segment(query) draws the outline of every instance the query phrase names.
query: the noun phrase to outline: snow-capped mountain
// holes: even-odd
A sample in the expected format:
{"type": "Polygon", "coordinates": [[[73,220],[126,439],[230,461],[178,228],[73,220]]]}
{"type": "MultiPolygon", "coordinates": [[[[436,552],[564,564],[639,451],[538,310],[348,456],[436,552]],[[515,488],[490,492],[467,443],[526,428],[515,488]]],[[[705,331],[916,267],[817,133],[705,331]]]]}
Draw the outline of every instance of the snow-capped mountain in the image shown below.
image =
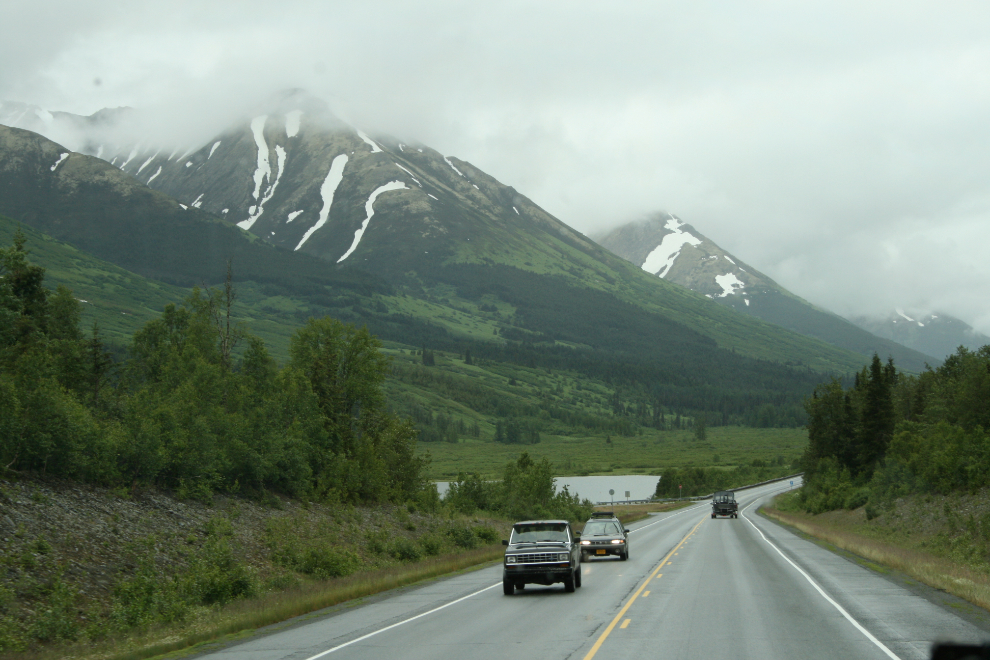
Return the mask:
{"type": "Polygon", "coordinates": [[[852,322],[874,334],[887,338],[927,354],[943,358],[953,353],[961,346],[975,350],[990,343],[990,337],[977,331],[966,323],[945,313],[908,313],[901,309],[896,309],[892,314],[882,318],[852,317],[852,322]]]}
{"type": "MultiPolygon", "coordinates": [[[[80,152],[101,158],[147,185],[174,197],[184,205],[213,213],[275,245],[317,256],[333,263],[358,263],[376,270],[416,269],[424,254],[434,260],[499,261],[515,246],[545,252],[548,246],[526,243],[512,227],[522,225],[549,233],[581,251],[598,251],[599,247],[516,192],[462,160],[442,154],[426,146],[383,136],[373,136],[336,118],[323,102],[297,90],[288,92],[264,106],[260,112],[209,140],[190,146],[165,146],[153,135],[143,142],[128,143],[108,131],[75,137],[80,152]]],[[[0,117],[9,115],[46,136],[62,125],[82,126],[96,118],[63,117],[45,122],[45,110],[0,106],[0,117]]]]}
{"type": "Polygon", "coordinates": [[[599,244],[661,279],[689,288],[735,310],[800,333],[864,355],[892,356],[901,368],[916,371],[923,369],[925,365],[938,363],[933,354],[910,345],[901,345],[896,338],[853,323],[835,314],[817,307],[788,291],[738,257],[727,252],[694,228],[670,213],[660,212],[642,220],[625,224],[595,238],[599,244]]]}
{"type": "Polygon", "coordinates": [[[598,243],[648,272],[668,281],[676,283],[715,299],[746,306],[750,305],[752,297],[779,287],[772,280],[721,248],[690,225],[683,222],[673,214],[660,212],[640,221],[626,224],[596,238],[598,243]]]}

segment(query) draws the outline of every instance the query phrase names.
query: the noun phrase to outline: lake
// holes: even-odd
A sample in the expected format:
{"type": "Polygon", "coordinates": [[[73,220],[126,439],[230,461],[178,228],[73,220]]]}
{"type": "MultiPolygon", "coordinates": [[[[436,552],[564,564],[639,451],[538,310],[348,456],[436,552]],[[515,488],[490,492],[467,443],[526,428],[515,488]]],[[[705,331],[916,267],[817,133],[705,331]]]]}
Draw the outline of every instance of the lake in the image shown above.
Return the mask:
{"type": "MultiPolygon", "coordinates": [[[[629,491],[631,500],[642,499],[647,499],[654,494],[659,477],[644,475],[602,475],[600,476],[578,476],[556,477],[555,481],[558,491],[566,485],[571,494],[578,494],[582,499],[587,498],[593,502],[610,501],[609,489],[615,490],[615,502],[625,501],[625,492],[629,491]]],[[[436,482],[441,497],[447,492],[449,482],[436,482]]]]}

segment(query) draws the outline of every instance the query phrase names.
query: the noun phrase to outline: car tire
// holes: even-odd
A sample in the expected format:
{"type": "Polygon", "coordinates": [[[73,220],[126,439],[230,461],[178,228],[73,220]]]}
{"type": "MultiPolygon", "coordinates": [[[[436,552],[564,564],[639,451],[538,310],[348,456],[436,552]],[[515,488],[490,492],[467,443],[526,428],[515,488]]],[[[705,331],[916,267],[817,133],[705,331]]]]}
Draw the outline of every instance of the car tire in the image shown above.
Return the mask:
{"type": "Polygon", "coordinates": [[[575,587],[580,588],[582,585],[582,578],[580,565],[576,568],[575,577],[575,587]]]}
{"type": "Polygon", "coordinates": [[[714,513],[712,513],[711,518],[714,519],[716,518],[716,514],[714,513]]]}
{"type": "Polygon", "coordinates": [[[627,551],[620,554],[620,560],[622,561],[626,561],[628,558],[628,551],[627,551]]]}
{"type": "Polygon", "coordinates": [[[504,595],[512,595],[514,592],[514,586],[512,582],[506,579],[503,579],[503,591],[504,595]]]}
{"type": "Polygon", "coordinates": [[[575,592],[575,576],[572,571],[564,580],[564,586],[565,592],[571,593],[575,592]]]}

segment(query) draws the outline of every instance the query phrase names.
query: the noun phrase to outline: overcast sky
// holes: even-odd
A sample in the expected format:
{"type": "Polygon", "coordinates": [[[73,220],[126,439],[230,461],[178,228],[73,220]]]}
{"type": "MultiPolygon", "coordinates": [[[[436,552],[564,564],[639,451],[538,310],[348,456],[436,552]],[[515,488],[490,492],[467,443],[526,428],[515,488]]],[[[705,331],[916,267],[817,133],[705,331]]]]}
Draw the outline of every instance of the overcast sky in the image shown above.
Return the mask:
{"type": "Polygon", "coordinates": [[[990,2],[700,2],[526,2],[222,1],[114,2],[5,0],[0,34],[0,97],[83,114],[124,104],[163,111],[178,129],[212,133],[280,89],[300,86],[327,100],[342,117],[363,128],[421,142],[478,166],[587,234],[662,210],[670,211],[795,293],[842,314],[886,313],[894,308],[951,313],[990,333],[990,2]]]}

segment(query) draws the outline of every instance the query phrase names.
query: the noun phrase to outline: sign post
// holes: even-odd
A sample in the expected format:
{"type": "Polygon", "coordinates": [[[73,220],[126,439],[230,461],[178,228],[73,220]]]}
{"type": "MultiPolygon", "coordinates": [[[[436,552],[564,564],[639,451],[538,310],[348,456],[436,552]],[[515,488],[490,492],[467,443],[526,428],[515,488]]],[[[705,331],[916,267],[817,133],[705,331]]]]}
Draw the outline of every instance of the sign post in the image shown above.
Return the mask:
{"type": "Polygon", "coordinates": [[[682,484],[679,484],[678,489],[679,487],[679,499],[682,499],[682,484]]]}
{"type": "Polygon", "coordinates": [[[614,489],[609,489],[609,493],[611,498],[612,498],[612,504],[614,507],[614,489]]]}

